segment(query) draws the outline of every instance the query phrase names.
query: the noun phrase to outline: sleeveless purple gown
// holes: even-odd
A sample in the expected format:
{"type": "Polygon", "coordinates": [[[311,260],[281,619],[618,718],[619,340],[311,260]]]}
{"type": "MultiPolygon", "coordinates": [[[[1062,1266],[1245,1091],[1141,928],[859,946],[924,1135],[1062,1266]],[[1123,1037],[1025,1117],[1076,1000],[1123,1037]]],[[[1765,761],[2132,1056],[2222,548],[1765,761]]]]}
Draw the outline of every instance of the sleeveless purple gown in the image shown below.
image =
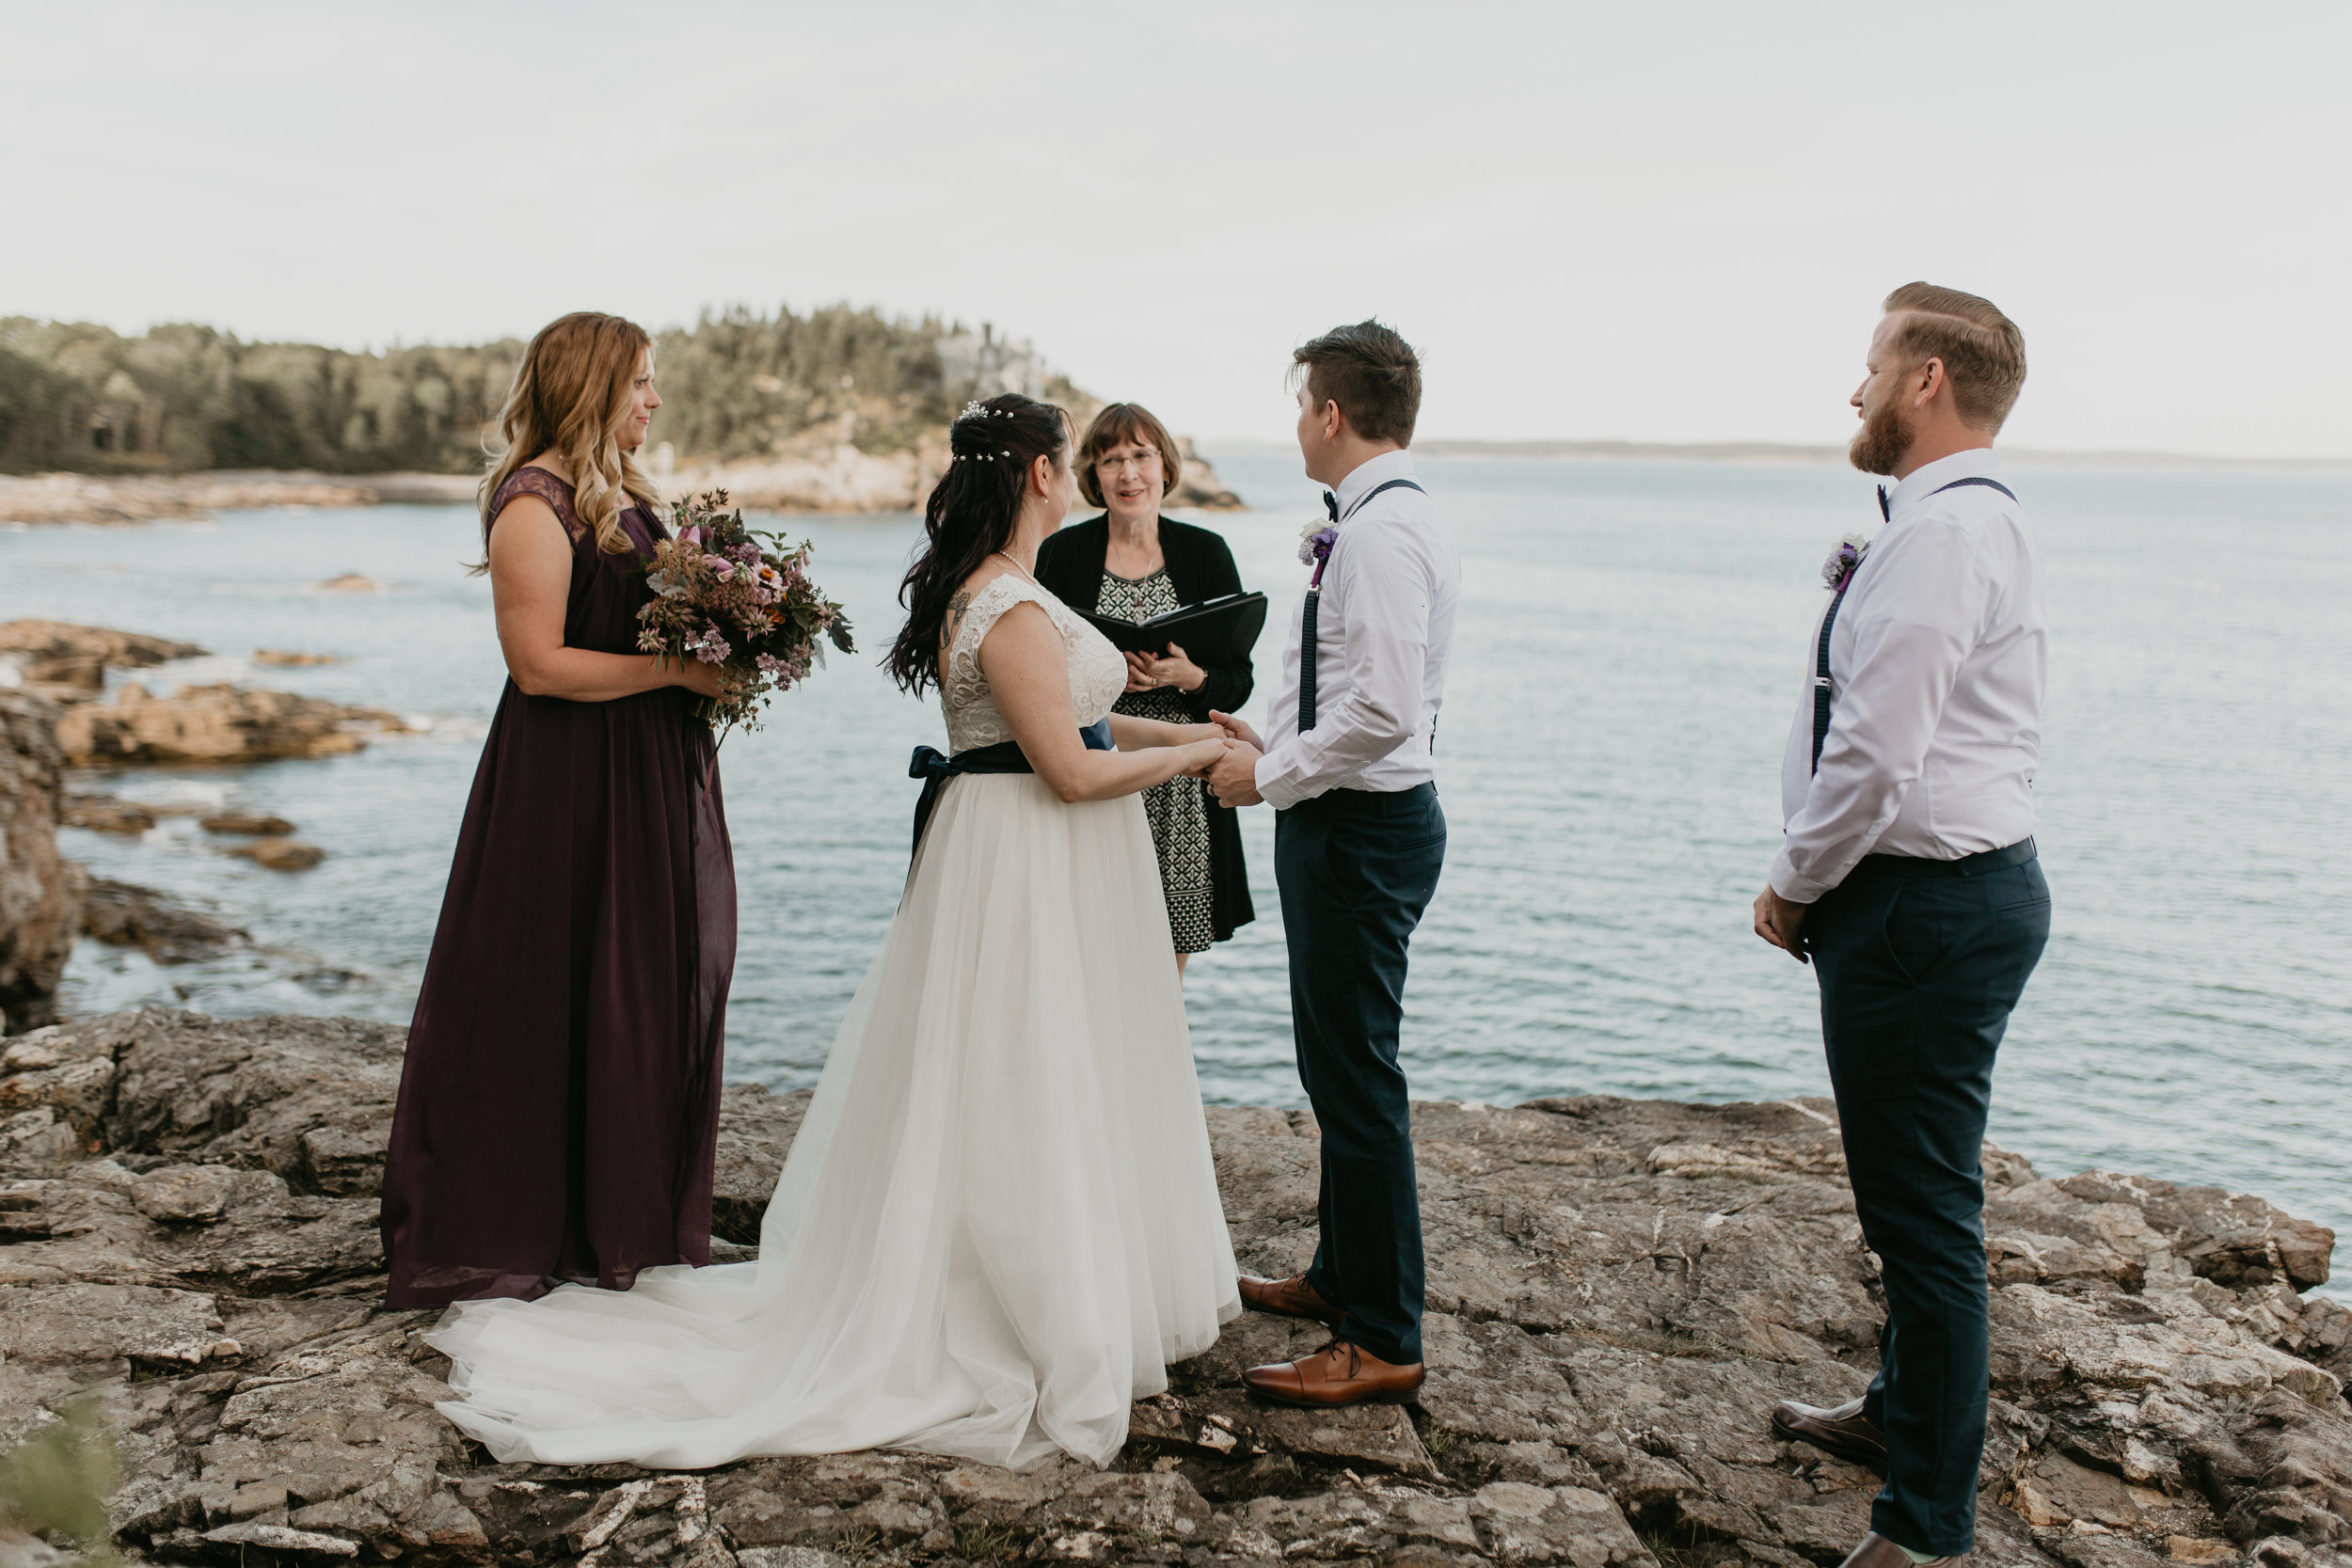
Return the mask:
{"type": "MultiPolygon", "coordinates": [[[[689,691],[673,687],[600,704],[526,695],[507,682],[473,784],[411,1031],[384,1180],[381,1222],[392,1307],[431,1307],[464,1299],[536,1296],[567,1280],[626,1291],[646,1267],[707,1263],[724,1008],[736,947],[736,890],[712,737],[689,691]]],[[[648,594],[638,559],[665,531],[638,506],[621,516],[636,552],[606,554],[573,509],[571,486],[546,470],[524,467],[501,486],[491,515],[523,492],[544,499],[571,531],[574,555],[565,622],[566,646],[633,654],[638,610],[648,594]]]]}

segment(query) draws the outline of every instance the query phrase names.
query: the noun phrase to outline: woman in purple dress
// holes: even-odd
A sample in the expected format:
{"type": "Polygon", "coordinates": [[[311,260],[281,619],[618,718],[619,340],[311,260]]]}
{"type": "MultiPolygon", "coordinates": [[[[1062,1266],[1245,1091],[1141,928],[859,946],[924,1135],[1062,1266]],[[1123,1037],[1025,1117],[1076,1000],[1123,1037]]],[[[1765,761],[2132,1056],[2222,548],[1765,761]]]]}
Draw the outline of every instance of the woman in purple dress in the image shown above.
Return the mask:
{"type": "Polygon", "coordinates": [[[411,1031],[385,1176],[381,1224],[395,1308],[493,1297],[532,1298],[567,1280],[625,1291],[646,1267],[707,1261],[724,1006],[737,938],[734,878],[711,736],[696,705],[717,688],[712,666],[665,664],[634,650],[647,589],[640,562],[663,535],[654,488],[633,460],[659,400],[648,334],[617,317],[579,312],[551,323],[530,342],[501,417],[506,450],[482,486],[486,559],[508,678],[472,787],[411,1031]]]}

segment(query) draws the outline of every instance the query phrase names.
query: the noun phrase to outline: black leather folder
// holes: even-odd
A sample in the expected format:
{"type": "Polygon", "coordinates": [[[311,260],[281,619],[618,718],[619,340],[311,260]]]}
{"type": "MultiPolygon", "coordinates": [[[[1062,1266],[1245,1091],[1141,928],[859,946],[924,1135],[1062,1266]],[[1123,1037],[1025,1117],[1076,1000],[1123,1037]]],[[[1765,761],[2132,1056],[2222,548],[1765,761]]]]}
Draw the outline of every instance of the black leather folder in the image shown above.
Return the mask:
{"type": "Polygon", "coordinates": [[[1267,616],[1267,600],[1263,593],[1251,592],[1217,597],[1137,623],[1081,611],[1119,649],[1165,656],[1168,643],[1183,647],[1192,661],[1201,666],[1248,664],[1267,616]]]}

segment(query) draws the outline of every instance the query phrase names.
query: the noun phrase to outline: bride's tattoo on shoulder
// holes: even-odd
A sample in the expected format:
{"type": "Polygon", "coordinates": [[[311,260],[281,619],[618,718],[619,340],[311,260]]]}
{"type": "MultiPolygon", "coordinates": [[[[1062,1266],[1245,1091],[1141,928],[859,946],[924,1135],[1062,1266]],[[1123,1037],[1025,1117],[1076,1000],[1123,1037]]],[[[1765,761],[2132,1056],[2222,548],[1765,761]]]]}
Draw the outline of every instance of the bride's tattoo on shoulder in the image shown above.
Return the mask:
{"type": "Polygon", "coordinates": [[[946,633],[950,641],[955,636],[973,600],[973,594],[968,591],[962,591],[952,596],[947,610],[946,633]]]}

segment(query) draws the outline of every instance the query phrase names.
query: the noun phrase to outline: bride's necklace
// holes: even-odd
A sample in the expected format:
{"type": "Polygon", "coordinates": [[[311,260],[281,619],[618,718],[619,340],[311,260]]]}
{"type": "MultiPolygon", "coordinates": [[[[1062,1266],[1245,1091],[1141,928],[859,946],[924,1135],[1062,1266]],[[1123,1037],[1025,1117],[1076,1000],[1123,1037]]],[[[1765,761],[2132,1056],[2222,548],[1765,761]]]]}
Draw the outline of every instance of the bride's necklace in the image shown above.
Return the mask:
{"type": "Polygon", "coordinates": [[[999,550],[993,553],[1008,562],[1027,580],[1033,585],[1037,585],[1037,580],[1031,572],[1007,551],[999,550]]]}

